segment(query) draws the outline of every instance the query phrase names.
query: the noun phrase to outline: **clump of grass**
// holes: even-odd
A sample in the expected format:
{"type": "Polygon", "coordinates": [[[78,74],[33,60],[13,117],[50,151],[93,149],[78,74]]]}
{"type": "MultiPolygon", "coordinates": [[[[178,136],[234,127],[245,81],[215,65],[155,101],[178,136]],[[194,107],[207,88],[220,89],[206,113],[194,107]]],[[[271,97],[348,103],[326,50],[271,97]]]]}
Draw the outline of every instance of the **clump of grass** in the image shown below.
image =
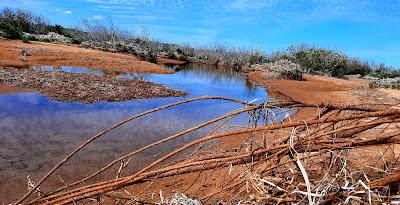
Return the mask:
{"type": "Polygon", "coordinates": [[[44,42],[49,42],[47,43],[52,42],[52,40],[48,38],[43,38],[39,39],[39,41],[44,42]]]}
{"type": "Polygon", "coordinates": [[[21,38],[22,42],[25,43],[29,43],[30,41],[29,42],[29,37],[27,35],[23,35],[21,38]]]}

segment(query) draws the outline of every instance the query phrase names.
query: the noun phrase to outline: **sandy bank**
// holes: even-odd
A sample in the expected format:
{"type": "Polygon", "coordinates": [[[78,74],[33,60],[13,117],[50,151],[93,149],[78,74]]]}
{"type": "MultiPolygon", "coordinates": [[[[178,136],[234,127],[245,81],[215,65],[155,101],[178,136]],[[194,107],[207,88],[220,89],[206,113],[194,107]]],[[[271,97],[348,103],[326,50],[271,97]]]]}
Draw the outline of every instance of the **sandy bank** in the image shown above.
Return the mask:
{"type": "MultiPolygon", "coordinates": [[[[369,81],[360,79],[353,79],[347,80],[329,77],[305,75],[304,81],[299,81],[278,79],[266,79],[258,72],[254,72],[247,74],[247,77],[258,85],[265,87],[269,92],[278,92],[296,101],[305,103],[346,105],[359,104],[393,103],[396,99],[392,96],[377,89],[369,89],[369,81]]],[[[315,116],[319,113],[317,108],[302,108],[292,117],[295,119],[306,119],[315,116]]]]}
{"type": "Polygon", "coordinates": [[[39,42],[22,43],[20,40],[8,40],[0,39],[0,67],[26,67],[31,65],[38,66],[67,66],[103,69],[113,71],[129,73],[153,73],[164,74],[173,73],[173,71],[164,68],[158,65],[140,60],[136,57],[132,55],[107,52],[82,48],[71,46],[47,43],[39,42]],[[25,55],[25,50],[27,54],[25,55]]]}
{"type": "Polygon", "coordinates": [[[7,94],[22,93],[34,91],[32,89],[20,87],[13,86],[2,84],[0,84],[0,94],[7,94]]]}

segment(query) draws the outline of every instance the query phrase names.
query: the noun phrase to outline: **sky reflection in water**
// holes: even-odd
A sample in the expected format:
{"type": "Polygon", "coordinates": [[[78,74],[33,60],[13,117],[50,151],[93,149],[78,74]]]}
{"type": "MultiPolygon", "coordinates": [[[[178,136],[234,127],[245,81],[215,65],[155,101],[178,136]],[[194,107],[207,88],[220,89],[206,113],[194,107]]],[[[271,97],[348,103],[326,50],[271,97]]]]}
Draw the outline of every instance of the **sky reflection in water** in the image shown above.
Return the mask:
{"type": "MultiPolygon", "coordinates": [[[[26,191],[26,177],[28,173],[34,181],[72,150],[90,136],[133,114],[184,99],[207,95],[232,97],[243,100],[251,100],[259,98],[260,102],[270,100],[263,88],[257,87],[246,81],[243,75],[233,70],[204,65],[189,65],[181,68],[174,74],[124,74],[79,68],[63,67],[59,68],[45,67],[33,67],[42,70],[52,70],[56,69],[67,72],[86,73],[101,75],[115,75],[119,77],[138,78],[163,84],[170,87],[186,91],[191,94],[186,97],[158,99],[134,100],[114,103],[100,102],[92,104],[70,103],[49,100],[46,96],[36,93],[5,94],[0,96],[0,193],[0,197],[8,200],[16,198],[11,195],[11,190],[19,190],[26,191]]],[[[95,170],[118,156],[183,130],[207,120],[223,115],[242,106],[234,103],[223,101],[205,101],[182,105],[158,112],[131,122],[117,129],[91,144],[63,167],[57,174],[61,175],[65,181],[70,181],[95,170]]],[[[133,170],[179,146],[207,133],[213,127],[209,127],[196,132],[186,135],[179,139],[159,146],[146,152],[131,160],[133,170]]],[[[245,113],[232,120],[230,124],[239,125],[247,125],[249,115],[245,113]]],[[[54,177],[47,186],[53,186],[59,184],[59,180],[54,177]]]]}

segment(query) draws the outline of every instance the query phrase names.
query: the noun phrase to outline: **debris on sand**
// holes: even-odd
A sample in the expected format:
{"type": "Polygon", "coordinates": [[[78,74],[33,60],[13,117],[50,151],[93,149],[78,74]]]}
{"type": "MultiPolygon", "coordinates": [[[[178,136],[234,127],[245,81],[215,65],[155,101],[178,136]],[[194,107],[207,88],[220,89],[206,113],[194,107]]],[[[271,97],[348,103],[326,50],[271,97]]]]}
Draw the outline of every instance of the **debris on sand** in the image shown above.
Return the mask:
{"type": "Polygon", "coordinates": [[[166,204],[169,205],[202,205],[202,203],[198,200],[190,198],[184,194],[182,193],[175,193],[169,198],[167,200],[166,204]]]}
{"type": "Polygon", "coordinates": [[[254,65],[247,69],[250,70],[258,70],[262,72],[262,76],[265,78],[280,79],[286,79],[302,81],[303,79],[303,72],[300,66],[300,65],[297,64],[287,60],[279,60],[279,61],[271,63],[259,64],[254,65]]]}
{"type": "Polygon", "coordinates": [[[167,97],[176,97],[188,95],[187,93],[168,88],[162,85],[137,79],[130,79],[118,78],[110,76],[100,76],[96,75],[71,73],[56,71],[52,72],[46,71],[41,71],[30,69],[0,68],[0,84],[5,84],[15,86],[33,88],[55,100],[74,102],[91,103],[100,101],[117,102],[134,99],[141,99],[167,97]]]}

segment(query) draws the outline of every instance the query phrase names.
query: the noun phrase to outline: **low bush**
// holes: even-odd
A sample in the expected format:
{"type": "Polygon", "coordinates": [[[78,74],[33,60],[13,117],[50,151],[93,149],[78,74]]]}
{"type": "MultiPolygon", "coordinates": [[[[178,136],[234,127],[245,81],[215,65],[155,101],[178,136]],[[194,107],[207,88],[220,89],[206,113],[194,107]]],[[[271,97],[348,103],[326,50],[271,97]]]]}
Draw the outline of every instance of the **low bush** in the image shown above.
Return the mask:
{"type": "Polygon", "coordinates": [[[396,89],[400,89],[400,78],[385,78],[387,79],[382,79],[376,80],[370,83],[369,86],[371,88],[385,88],[396,89]]]}
{"type": "Polygon", "coordinates": [[[4,37],[8,39],[21,39],[23,32],[17,28],[5,22],[0,22],[0,29],[4,31],[3,36],[4,37]]]}
{"type": "Polygon", "coordinates": [[[65,34],[64,33],[64,28],[60,25],[56,24],[53,26],[51,26],[51,31],[61,35],[65,34]]]}
{"type": "Polygon", "coordinates": [[[36,37],[31,35],[29,35],[27,36],[29,41],[38,41],[40,40],[36,37]]]}
{"type": "Polygon", "coordinates": [[[23,43],[29,43],[29,37],[26,35],[22,35],[21,39],[23,43]]]}
{"type": "Polygon", "coordinates": [[[43,38],[39,39],[39,41],[44,42],[49,42],[47,43],[52,42],[52,40],[48,38],[43,38]]]}
{"type": "Polygon", "coordinates": [[[371,73],[373,70],[372,66],[367,62],[358,60],[358,59],[349,57],[342,53],[337,51],[321,48],[311,47],[304,45],[298,46],[290,46],[286,52],[274,54],[272,58],[274,62],[280,59],[291,60],[289,61],[299,64],[306,73],[313,74],[323,74],[341,78],[346,75],[358,75],[364,76],[371,73]]]}
{"type": "Polygon", "coordinates": [[[302,81],[303,79],[303,71],[299,65],[288,60],[284,60],[282,59],[275,62],[261,64],[253,65],[252,68],[259,70],[263,72],[263,77],[270,78],[282,79],[286,79],[302,81]]]}
{"type": "Polygon", "coordinates": [[[252,65],[256,64],[260,64],[264,62],[264,57],[265,59],[264,54],[263,56],[261,52],[253,52],[255,53],[251,53],[249,56],[249,64],[252,65]]]}
{"type": "Polygon", "coordinates": [[[380,64],[374,71],[372,74],[373,77],[376,77],[381,79],[388,78],[396,78],[400,77],[400,71],[395,69],[391,68],[388,67],[383,64],[380,64]]]}
{"type": "Polygon", "coordinates": [[[77,44],[78,45],[82,43],[80,40],[75,38],[71,38],[72,45],[73,44],[77,44]]]}
{"type": "Polygon", "coordinates": [[[0,22],[7,24],[20,31],[33,34],[45,34],[51,31],[51,26],[49,24],[42,16],[34,15],[31,11],[20,9],[3,8],[0,12],[0,22]]]}

